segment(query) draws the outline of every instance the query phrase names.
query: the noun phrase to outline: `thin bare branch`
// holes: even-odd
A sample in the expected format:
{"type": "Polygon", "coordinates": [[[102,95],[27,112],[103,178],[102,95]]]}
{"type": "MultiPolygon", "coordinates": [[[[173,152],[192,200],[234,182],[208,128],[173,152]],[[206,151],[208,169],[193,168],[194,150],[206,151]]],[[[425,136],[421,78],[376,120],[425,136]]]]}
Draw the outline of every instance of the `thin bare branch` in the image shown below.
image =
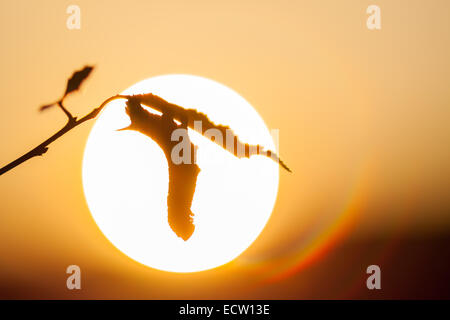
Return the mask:
{"type": "Polygon", "coordinates": [[[57,104],[60,108],[66,115],[68,118],[69,123],[70,121],[74,121],[75,119],[71,113],[63,106],[63,102],[61,101],[60,100],[57,104]]]}
{"type": "Polygon", "coordinates": [[[69,118],[65,126],[53,135],[43,142],[22,156],[13,161],[0,169],[0,176],[12,169],[26,161],[34,157],[41,156],[48,151],[48,145],[49,145],[56,140],[74,128],[87,121],[95,118],[105,106],[110,102],[117,99],[126,98],[125,96],[117,95],[106,99],[99,107],[94,109],[89,113],[82,118],[78,120],[69,113],[62,105],[58,103],[63,109],[68,117],[69,118]]]}

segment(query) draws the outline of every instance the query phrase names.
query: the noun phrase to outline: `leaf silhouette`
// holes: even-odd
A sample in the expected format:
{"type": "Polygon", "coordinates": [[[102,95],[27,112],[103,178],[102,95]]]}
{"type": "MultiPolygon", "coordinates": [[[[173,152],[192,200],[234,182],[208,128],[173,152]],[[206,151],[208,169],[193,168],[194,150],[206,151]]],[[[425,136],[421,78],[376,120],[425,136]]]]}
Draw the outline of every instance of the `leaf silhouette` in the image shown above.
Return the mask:
{"type": "Polygon", "coordinates": [[[196,152],[197,148],[190,139],[186,129],[190,128],[195,130],[211,140],[217,142],[206,136],[204,129],[215,129],[220,131],[224,137],[232,139],[233,143],[224,145],[217,143],[223,148],[240,158],[245,157],[249,158],[253,155],[264,155],[279,163],[286,171],[291,171],[280,159],[275,153],[270,150],[266,151],[261,145],[252,145],[240,141],[236,134],[227,126],[213,123],[206,115],[194,109],[186,109],[180,106],[170,103],[158,96],[150,94],[145,94],[119,97],[127,99],[125,110],[129,117],[131,122],[129,126],[118,130],[130,130],[138,131],[154,140],[164,152],[168,165],[169,182],[167,200],[167,215],[169,225],[176,235],[186,241],[191,237],[195,229],[194,214],[191,207],[195,192],[198,176],[201,169],[196,163],[196,152]],[[189,161],[173,162],[172,153],[179,141],[172,139],[172,133],[180,128],[185,129],[183,135],[183,143],[188,143],[187,147],[183,152],[183,156],[187,157],[189,161]],[[162,113],[162,115],[156,115],[144,109],[142,105],[146,105],[162,113]],[[202,124],[202,128],[195,126],[197,121],[202,124]],[[241,152],[236,151],[239,147],[241,152]]]}
{"type": "Polygon", "coordinates": [[[52,103],[54,104],[50,104],[42,106],[39,108],[39,111],[43,111],[50,108],[54,106],[56,104],[52,103]]]}
{"type": "Polygon", "coordinates": [[[186,124],[186,126],[197,131],[204,136],[205,131],[209,129],[215,129],[220,131],[223,137],[228,137],[234,140],[234,144],[221,145],[221,147],[230,152],[235,156],[240,158],[244,157],[249,158],[253,155],[262,155],[272,159],[280,165],[284,169],[291,173],[290,168],[284,163],[274,151],[266,150],[261,145],[252,145],[242,142],[229,126],[213,123],[208,117],[208,116],[194,109],[187,109],[167,101],[158,96],[151,93],[143,94],[131,96],[133,99],[137,99],[140,103],[167,114],[179,121],[186,124]],[[195,124],[196,120],[202,124],[200,132],[195,124]],[[238,150],[242,150],[239,154],[238,150]]]}
{"type": "Polygon", "coordinates": [[[164,152],[168,165],[169,182],[167,200],[167,217],[169,225],[176,235],[186,241],[190,238],[196,228],[193,222],[194,213],[190,211],[196,187],[197,179],[200,169],[195,162],[196,147],[191,141],[186,130],[183,139],[183,141],[188,143],[190,148],[189,159],[187,163],[182,162],[177,164],[172,161],[172,150],[180,142],[171,140],[172,132],[181,127],[171,117],[155,115],[142,108],[138,98],[132,97],[127,101],[126,112],[130,118],[131,122],[130,126],[121,130],[134,130],[146,135],[155,141],[164,152]]]}
{"type": "Polygon", "coordinates": [[[106,104],[117,99],[127,99],[126,112],[130,118],[131,122],[129,126],[119,130],[134,130],[146,135],[155,141],[163,151],[168,162],[169,183],[167,201],[168,224],[176,235],[186,241],[190,238],[195,229],[194,214],[191,209],[200,168],[195,162],[197,146],[193,144],[188,135],[187,128],[195,130],[238,158],[244,157],[249,158],[253,155],[261,155],[271,158],[287,171],[292,172],[281,160],[277,154],[270,150],[265,150],[261,145],[253,145],[241,141],[229,126],[215,123],[205,114],[193,109],[187,109],[167,101],[151,93],[136,95],[115,95],[105,100],[102,104],[80,119],[72,115],[63,105],[64,98],[73,91],[77,91],[83,82],[93,70],[93,66],[85,66],[82,70],[76,71],[68,81],[66,90],[62,99],[54,103],[41,106],[40,111],[46,110],[56,105],[67,115],[68,120],[65,126],[35,148],[0,169],[1,175],[33,157],[41,156],[46,153],[50,144],[77,126],[96,117],[106,104]],[[172,140],[172,133],[182,127],[185,135],[183,141],[189,144],[186,152],[189,162],[175,163],[172,159],[172,150],[178,144],[177,140],[172,140]],[[206,134],[206,130],[218,130],[223,136],[233,141],[224,145],[206,134]],[[155,115],[144,109],[142,105],[161,111],[162,115],[155,115]],[[200,123],[200,128],[196,125],[200,123]]]}
{"type": "Polygon", "coordinates": [[[51,104],[44,105],[39,108],[40,112],[44,111],[54,106],[59,104],[61,108],[69,117],[70,118],[72,117],[70,113],[63,107],[62,103],[65,97],[72,92],[77,91],[80,87],[82,83],[90,74],[94,68],[93,66],[85,66],[83,69],[75,72],[73,74],[69,80],[68,79],[66,90],[61,100],[57,102],[55,102],[51,104]]]}
{"type": "Polygon", "coordinates": [[[68,81],[66,90],[64,94],[64,98],[65,97],[72,92],[78,90],[83,81],[87,78],[93,69],[95,67],[91,66],[85,66],[82,70],[76,71],[68,81]]]}

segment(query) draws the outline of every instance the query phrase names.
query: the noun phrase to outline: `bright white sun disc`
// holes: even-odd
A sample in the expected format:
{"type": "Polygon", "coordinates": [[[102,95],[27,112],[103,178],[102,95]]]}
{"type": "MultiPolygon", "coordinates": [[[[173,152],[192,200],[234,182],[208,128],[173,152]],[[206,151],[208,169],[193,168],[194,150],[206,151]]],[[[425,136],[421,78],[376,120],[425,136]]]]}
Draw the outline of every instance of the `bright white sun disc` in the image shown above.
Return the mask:
{"type": "MultiPolygon", "coordinates": [[[[263,156],[253,156],[249,159],[238,159],[198,133],[189,131],[192,142],[198,146],[197,163],[201,168],[191,209],[194,214],[195,231],[188,241],[181,240],[170,228],[167,221],[168,167],[163,152],[153,140],[138,132],[116,130],[127,126],[130,121],[124,110],[125,104],[123,100],[115,100],[105,108],[94,125],[88,138],[83,161],[83,184],[88,206],[99,228],[115,247],[131,258],[150,267],[171,272],[196,272],[217,267],[233,260],[249,247],[262,231],[270,216],[276,199],[279,167],[275,162],[263,156]]],[[[123,94],[153,93],[172,103],[188,108],[194,108],[206,114],[214,123],[228,125],[244,143],[259,144],[270,150],[276,150],[272,137],[263,120],[247,101],[231,89],[217,82],[201,77],[189,75],[167,75],[150,78],[140,82],[125,90],[123,94]]]]}

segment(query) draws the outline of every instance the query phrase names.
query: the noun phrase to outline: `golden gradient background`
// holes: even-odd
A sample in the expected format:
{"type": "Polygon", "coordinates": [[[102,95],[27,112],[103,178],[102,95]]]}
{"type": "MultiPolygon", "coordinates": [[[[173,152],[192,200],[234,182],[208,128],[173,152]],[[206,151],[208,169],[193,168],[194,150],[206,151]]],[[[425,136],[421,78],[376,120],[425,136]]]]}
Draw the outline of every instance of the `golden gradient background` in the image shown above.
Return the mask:
{"type": "Polygon", "coordinates": [[[56,109],[39,115],[36,108],[57,98],[64,92],[67,76],[88,63],[97,67],[80,92],[67,99],[66,106],[76,115],[84,115],[107,98],[148,77],[171,73],[195,74],[218,81],[237,91],[254,106],[269,127],[280,129],[280,155],[293,170],[292,175],[281,171],[279,194],[273,214],[263,233],[247,251],[232,263],[213,270],[194,274],[174,274],[150,269],[131,260],[112,246],[95,224],[85,202],[81,180],[81,165],[85,143],[93,121],[81,126],[54,143],[43,158],[35,158],[0,177],[0,298],[51,298],[212,299],[383,298],[450,297],[448,241],[450,237],[450,92],[450,2],[446,0],[244,1],[56,1],[1,1],[0,5],[1,69],[0,148],[0,165],[5,165],[33,147],[64,125],[64,115],[56,109]],[[382,291],[370,292],[365,288],[366,269],[369,264],[380,264],[382,272],[382,291]],[[71,264],[80,265],[82,272],[82,291],[67,291],[65,268],[71,264]],[[382,30],[372,32],[366,28],[366,9],[371,3],[381,6],[382,30]],[[68,30],[66,9],[72,3],[81,7],[81,30],[68,30]]]}

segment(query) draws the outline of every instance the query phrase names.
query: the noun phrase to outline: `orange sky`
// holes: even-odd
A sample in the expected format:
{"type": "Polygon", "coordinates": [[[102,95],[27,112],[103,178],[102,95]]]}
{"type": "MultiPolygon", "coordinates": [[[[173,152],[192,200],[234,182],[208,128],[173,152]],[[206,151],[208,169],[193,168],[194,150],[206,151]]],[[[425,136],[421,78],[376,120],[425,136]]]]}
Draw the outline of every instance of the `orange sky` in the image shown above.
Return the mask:
{"type": "Polygon", "coordinates": [[[333,225],[357,195],[364,194],[357,225],[351,232],[354,237],[362,238],[393,233],[407,221],[409,232],[418,234],[448,231],[450,226],[448,189],[450,185],[450,117],[448,83],[450,72],[450,5],[448,1],[325,0],[317,1],[75,1],[81,7],[81,30],[67,30],[66,25],[68,1],[17,1],[0,2],[0,35],[3,43],[0,62],[0,88],[3,104],[0,110],[0,165],[6,164],[42,141],[65,124],[64,114],[54,109],[39,115],[36,108],[59,97],[70,74],[86,64],[95,64],[95,70],[80,92],[66,99],[67,106],[75,115],[83,115],[107,98],[148,77],[171,73],[187,73],[211,78],[237,91],[251,103],[270,127],[280,129],[280,155],[295,173],[280,172],[279,197],[268,225],[250,249],[230,265],[218,270],[185,277],[148,269],[129,259],[114,248],[99,231],[88,210],[82,190],[81,167],[84,146],[93,121],[81,126],[54,143],[43,158],[33,159],[1,177],[0,251],[1,259],[0,279],[6,288],[24,287],[38,294],[44,286],[48,297],[68,295],[57,283],[65,278],[65,265],[77,264],[89,270],[90,287],[87,296],[139,293],[139,297],[174,297],[174,288],[179,288],[175,297],[204,297],[211,294],[211,280],[218,298],[237,291],[234,280],[247,277],[240,267],[246,261],[267,259],[305,248],[333,225]],[[372,32],[365,27],[368,4],[378,4],[382,11],[382,30],[372,32]],[[107,284],[111,291],[105,292],[95,275],[112,274],[118,286],[107,284]],[[201,279],[208,280],[210,286],[201,284],[201,279]],[[158,292],[150,292],[150,287],[159,287],[158,292]],[[180,290],[179,281],[187,286],[180,290]]]}

